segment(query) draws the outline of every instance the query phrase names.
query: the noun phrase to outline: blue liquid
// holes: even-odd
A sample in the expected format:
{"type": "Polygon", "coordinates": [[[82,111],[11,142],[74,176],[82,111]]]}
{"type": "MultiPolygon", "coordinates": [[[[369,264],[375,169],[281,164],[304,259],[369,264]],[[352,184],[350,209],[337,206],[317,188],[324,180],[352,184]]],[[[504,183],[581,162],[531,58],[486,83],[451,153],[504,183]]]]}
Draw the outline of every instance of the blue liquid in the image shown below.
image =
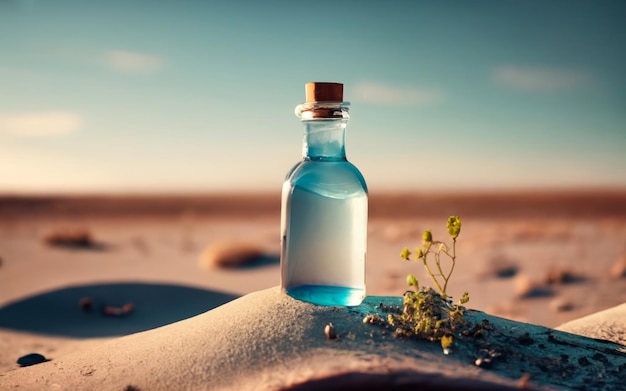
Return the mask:
{"type": "Polygon", "coordinates": [[[288,295],[296,299],[324,306],[356,306],[361,303],[365,296],[365,289],[360,289],[336,286],[310,285],[305,285],[285,290],[288,295]]]}
{"type": "Polygon", "coordinates": [[[365,271],[367,236],[367,190],[361,175],[353,165],[345,161],[305,161],[295,167],[284,183],[283,194],[281,270],[281,286],[291,297],[321,305],[352,306],[360,304],[365,294],[365,271]]]}

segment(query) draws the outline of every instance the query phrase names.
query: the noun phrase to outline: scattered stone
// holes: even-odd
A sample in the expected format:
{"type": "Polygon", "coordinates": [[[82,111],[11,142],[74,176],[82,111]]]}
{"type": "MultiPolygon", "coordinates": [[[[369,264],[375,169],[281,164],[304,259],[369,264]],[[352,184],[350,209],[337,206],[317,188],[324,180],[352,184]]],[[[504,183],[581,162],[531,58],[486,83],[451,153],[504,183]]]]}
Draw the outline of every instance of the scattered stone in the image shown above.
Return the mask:
{"type": "Polygon", "coordinates": [[[496,255],[488,261],[484,271],[480,275],[488,277],[493,277],[503,279],[511,278],[517,275],[519,271],[519,267],[517,266],[517,262],[503,255],[496,255]]]}
{"type": "Polygon", "coordinates": [[[98,243],[93,239],[93,235],[86,229],[80,228],[64,228],[62,229],[58,229],[45,236],[43,240],[45,244],[54,247],[58,247],[78,249],[102,249],[103,245],[98,243]]]}
{"type": "Polygon", "coordinates": [[[231,268],[245,265],[263,257],[265,254],[264,250],[258,245],[251,243],[231,241],[224,241],[211,244],[205,248],[200,257],[199,262],[200,267],[205,269],[216,268],[231,268]]]}
{"type": "Polygon", "coordinates": [[[332,340],[338,339],[338,336],[332,323],[328,323],[325,327],[324,332],[327,340],[332,340]]]}
{"type": "Polygon", "coordinates": [[[503,279],[507,278],[511,278],[513,277],[518,273],[519,269],[516,265],[504,265],[499,268],[495,270],[494,271],[495,277],[503,279]]]}
{"type": "Polygon", "coordinates": [[[17,365],[18,363],[21,367],[25,367],[34,365],[45,362],[50,360],[44,358],[46,357],[42,355],[37,353],[32,353],[21,357],[17,360],[17,365]]]}
{"type": "Polygon", "coordinates": [[[128,315],[129,314],[134,311],[134,305],[131,303],[127,303],[122,306],[123,307],[108,306],[104,306],[103,309],[103,314],[107,316],[119,317],[128,315]]]}
{"type": "Polygon", "coordinates": [[[370,324],[378,324],[380,325],[385,323],[379,314],[368,314],[363,318],[362,322],[365,324],[369,323],[370,324]]]}
{"type": "Polygon", "coordinates": [[[565,312],[573,310],[575,307],[574,303],[565,299],[561,298],[557,298],[553,300],[552,300],[549,305],[550,309],[555,312],[565,312]]]}
{"type": "Polygon", "coordinates": [[[86,247],[91,245],[93,242],[91,234],[87,230],[81,229],[70,229],[66,228],[49,233],[44,239],[45,243],[52,246],[82,246],[86,247]]]}
{"type": "Polygon", "coordinates": [[[530,298],[545,297],[553,295],[554,291],[550,288],[546,287],[541,284],[531,280],[528,276],[524,275],[519,275],[515,280],[515,289],[516,295],[520,298],[530,298]]]}
{"type": "Polygon", "coordinates": [[[570,269],[561,267],[551,267],[546,273],[544,278],[544,282],[549,285],[557,285],[566,284],[584,281],[585,277],[581,276],[570,269]]]}
{"type": "Polygon", "coordinates": [[[82,310],[80,311],[88,312],[92,310],[93,306],[93,300],[89,297],[84,297],[80,299],[79,304],[79,308],[82,310]]]}
{"type": "Polygon", "coordinates": [[[488,368],[490,367],[492,362],[490,357],[480,357],[475,360],[474,364],[479,367],[488,368]]]}
{"type": "Polygon", "coordinates": [[[614,278],[625,278],[626,276],[626,256],[623,256],[622,258],[617,261],[610,267],[609,271],[609,275],[614,278]]]}

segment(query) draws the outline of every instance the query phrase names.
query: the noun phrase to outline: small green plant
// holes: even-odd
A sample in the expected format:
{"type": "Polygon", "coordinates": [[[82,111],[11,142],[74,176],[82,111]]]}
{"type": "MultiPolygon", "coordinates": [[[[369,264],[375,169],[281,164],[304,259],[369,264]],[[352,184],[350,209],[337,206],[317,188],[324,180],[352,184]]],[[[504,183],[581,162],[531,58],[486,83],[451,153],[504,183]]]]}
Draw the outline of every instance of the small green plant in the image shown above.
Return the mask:
{"type": "MultiPolygon", "coordinates": [[[[447,287],[456,263],[456,241],[460,233],[461,227],[461,219],[456,216],[451,216],[447,221],[447,230],[452,239],[452,246],[449,247],[446,243],[439,241],[434,241],[431,230],[427,230],[423,233],[422,238],[423,248],[416,248],[415,260],[422,260],[426,270],[436,286],[439,292],[445,299],[447,296],[447,287]],[[444,273],[441,262],[442,255],[449,257],[451,261],[451,265],[447,273],[444,273]],[[433,254],[437,273],[433,273],[428,258],[429,254],[433,254]]],[[[406,246],[400,255],[404,260],[410,260],[411,252],[406,246]]],[[[416,278],[410,274],[407,279],[409,286],[414,286],[419,289],[416,278]]]]}
{"type": "MultiPolygon", "coordinates": [[[[395,335],[409,337],[414,336],[432,341],[440,341],[445,354],[449,352],[454,341],[454,334],[465,322],[463,318],[465,309],[462,305],[469,301],[469,296],[466,292],[456,305],[446,291],[456,263],[456,242],[461,230],[461,218],[452,215],[447,222],[447,230],[452,239],[452,244],[449,246],[441,241],[434,241],[431,230],[426,230],[422,236],[422,247],[415,249],[414,261],[422,261],[427,273],[435,284],[437,290],[427,287],[421,288],[417,279],[413,274],[407,275],[407,284],[416,291],[409,290],[404,294],[403,307],[400,313],[387,315],[387,323],[396,328],[395,335]],[[442,259],[445,255],[450,261],[450,265],[445,273],[442,259]]],[[[411,252],[406,246],[400,255],[403,260],[411,260],[411,252]]]]}

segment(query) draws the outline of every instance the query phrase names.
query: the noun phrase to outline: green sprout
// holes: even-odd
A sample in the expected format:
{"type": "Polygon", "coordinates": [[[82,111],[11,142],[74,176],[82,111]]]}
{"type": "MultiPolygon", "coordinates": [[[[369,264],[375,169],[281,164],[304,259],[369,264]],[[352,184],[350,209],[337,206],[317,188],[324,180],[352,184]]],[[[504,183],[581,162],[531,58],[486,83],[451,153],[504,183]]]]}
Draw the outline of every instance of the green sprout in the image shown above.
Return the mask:
{"type": "MultiPolygon", "coordinates": [[[[428,274],[431,278],[441,295],[445,298],[447,297],[447,289],[450,278],[454,270],[456,263],[456,241],[460,233],[461,227],[461,219],[457,216],[451,216],[447,221],[447,230],[452,239],[452,245],[450,246],[443,242],[439,241],[434,241],[431,230],[426,230],[422,236],[422,242],[423,248],[415,248],[415,260],[422,260],[428,274]],[[447,256],[451,261],[451,265],[447,273],[444,273],[442,265],[442,255],[447,256]],[[428,257],[432,254],[434,258],[435,273],[431,268],[431,264],[428,257]]],[[[410,260],[411,252],[406,246],[400,255],[403,260],[410,260]]]]}
{"type": "Polygon", "coordinates": [[[421,260],[428,274],[436,286],[437,290],[427,287],[421,287],[416,277],[412,274],[408,275],[406,281],[408,286],[413,287],[415,291],[409,290],[404,295],[402,310],[395,313],[390,313],[386,318],[386,324],[396,327],[395,335],[406,337],[414,336],[431,341],[440,341],[443,351],[447,354],[452,351],[455,332],[466,323],[463,317],[466,309],[462,306],[469,301],[469,293],[465,293],[456,305],[446,291],[456,263],[456,242],[461,230],[461,218],[452,215],[447,221],[447,231],[452,239],[452,244],[448,245],[441,241],[434,240],[431,230],[426,230],[422,236],[422,247],[415,249],[414,255],[406,246],[399,255],[403,260],[410,261],[413,254],[413,259],[417,261],[421,260]],[[450,261],[450,265],[446,273],[442,264],[443,257],[447,257],[450,261]]]}

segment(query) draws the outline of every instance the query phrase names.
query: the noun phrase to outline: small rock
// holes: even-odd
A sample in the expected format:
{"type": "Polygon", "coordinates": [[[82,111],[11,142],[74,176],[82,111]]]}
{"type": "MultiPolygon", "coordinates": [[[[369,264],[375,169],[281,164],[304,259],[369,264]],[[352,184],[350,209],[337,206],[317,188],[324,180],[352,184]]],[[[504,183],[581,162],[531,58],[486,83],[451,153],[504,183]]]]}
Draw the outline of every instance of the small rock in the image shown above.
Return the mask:
{"type": "Polygon", "coordinates": [[[582,276],[569,269],[560,267],[551,267],[546,273],[544,280],[545,284],[552,285],[565,284],[583,281],[585,278],[582,276]]]}
{"type": "Polygon", "coordinates": [[[571,302],[565,299],[561,298],[556,298],[550,302],[549,306],[552,311],[559,312],[565,312],[573,310],[576,306],[571,302]]]}
{"type": "Polygon", "coordinates": [[[491,258],[487,263],[483,271],[480,275],[486,277],[493,277],[503,279],[511,278],[517,275],[519,271],[518,261],[511,259],[502,254],[498,254],[491,258]]]}
{"type": "Polygon", "coordinates": [[[479,357],[474,361],[475,366],[480,367],[487,368],[491,367],[492,362],[491,358],[487,357],[479,357]]]}
{"type": "Polygon", "coordinates": [[[122,306],[122,310],[126,313],[130,313],[134,311],[134,305],[131,303],[127,303],[122,306]]]}
{"type": "Polygon", "coordinates": [[[544,297],[551,296],[554,292],[550,289],[538,283],[531,280],[528,276],[524,275],[520,275],[515,278],[515,292],[519,298],[527,298],[544,297]]]}
{"type": "Polygon", "coordinates": [[[55,247],[89,248],[96,247],[92,234],[87,229],[63,228],[51,232],[44,237],[44,241],[47,245],[55,247]]]}
{"type": "Polygon", "coordinates": [[[626,256],[623,256],[623,257],[614,263],[609,270],[609,273],[611,277],[616,278],[622,278],[626,277],[626,256]]]}
{"type": "Polygon", "coordinates": [[[108,306],[104,306],[102,310],[104,315],[118,317],[124,316],[130,314],[134,309],[134,307],[132,303],[126,303],[128,304],[124,304],[122,307],[108,306]]]}
{"type": "Polygon", "coordinates": [[[498,278],[502,278],[502,279],[514,277],[517,273],[519,269],[516,265],[504,265],[494,271],[495,276],[498,278]]]}
{"type": "Polygon", "coordinates": [[[85,298],[81,298],[79,302],[79,307],[82,311],[87,312],[92,310],[93,306],[93,300],[89,297],[83,297],[85,298]]]}
{"type": "Polygon", "coordinates": [[[32,366],[33,365],[48,361],[43,355],[36,353],[32,353],[21,357],[17,360],[17,364],[18,364],[22,367],[32,366]]]}
{"type": "Polygon", "coordinates": [[[333,340],[338,338],[338,336],[332,323],[328,323],[325,327],[324,331],[325,335],[328,340],[333,340]]]}
{"type": "Polygon", "coordinates": [[[204,269],[217,268],[229,268],[241,266],[252,262],[262,257],[266,254],[261,247],[252,243],[224,241],[226,242],[217,242],[207,246],[200,256],[199,262],[199,266],[204,269]]]}

